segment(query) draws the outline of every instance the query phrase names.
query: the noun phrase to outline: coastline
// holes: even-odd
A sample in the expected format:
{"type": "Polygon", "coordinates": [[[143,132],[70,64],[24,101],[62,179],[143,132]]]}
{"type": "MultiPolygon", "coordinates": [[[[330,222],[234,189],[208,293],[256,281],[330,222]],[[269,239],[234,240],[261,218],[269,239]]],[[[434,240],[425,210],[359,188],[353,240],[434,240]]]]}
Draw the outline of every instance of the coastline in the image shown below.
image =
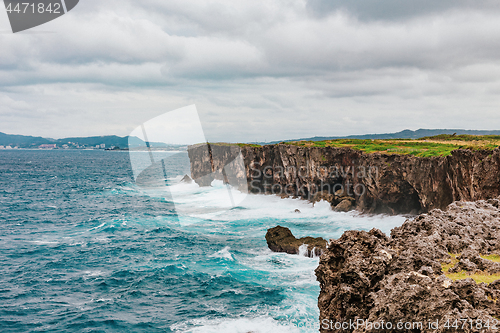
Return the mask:
{"type": "Polygon", "coordinates": [[[188,147],[192,178],[201,186],[208,186],[213,179],[226,180],[223,171],[240,177],[232,186],[239,187],[246,186],[249,193],[274,194],[283,197],[297,197],[314,202],[322,199],[330,202],[333,209],[345,199],[352,202],[344,211],[353,210],[363,213],[386,214],[390,215],[403,214],[417,215],[436,208],[443,209],[456,200],[473,201],[494,198],[500,195],[500,148],[491,151],[483,150],[456,149],[448,156],[424,157],[396,154],[366,153],[349,148],[325,147],[300,147],[289,144],[280,144],[254,147],[229,144],[210,145],[210,152],[204,144],[188,147]],[[244,164],[232,163],[241,154],[244,164]],[[344,191],[336,193],[340,188],[344,191]]]}
{"type": "MultiPolygon", "coordinates": [[[[347,230],[339,239],[330,241],[315,272],[321,288],[318,303],[320,314],[320,332],[368,332],[379,329],[390,332],[409,328],[381,327],[382,323],[418,323],[416,331],[446,331],[454,321],[468,320],[495,321],[500,313],[496,301],[500,296],[500,259],[500,248],[497,241],[500,236],[500,148],[485,150],[455,149],[448,156],[422,157],[397,154],[365,153],[349,148],[327,147],[299,147],[295,145],[281,144],[258,147],[217,144],[189,146],[188,151],[193,179],[201,186],[210,185],[212,180],[217,179],[231,184],[230,176],[241,175],[249,193],[266,194],[305,199],[313,203],[323,200],[329,202],[333,210],[346,201],[352,202],[352,209],[364,214],[409,215],[413,217],[391,231],[390,237],[377,229],[367,231],[347,230]],[[348,183],[363,187],[363,193],[346,193],[345,188],[348,183]],[[276,187],[293,189],[290,193],[271,190],[276,187]],[[241,153],[244,164],[233,163],[241,153]],[[329,173],[331,166],[343,173],[329,173]],[[358,323],[357,327],[349,326],[343,327],[344,323],[358,323]],[[359,176],[356,167],[366,170],[359,176]],[[379,323],[378,329],[366,324],[379,323]],[[343,187],[343,191],[336,190],[335,185],[343,187]],[[306,192],[300,193],[299,188],[306,188],[306,192]]],[[[278,226],[268,230],[266,237],[269,248],[274,251],[310,255],[314,247],[303,245],[312,238],[305,237],[296,239],[290,231],[278,226]]],[[[467,332],[485,331],[471,327],[467,332]]]]}
{"type": "Polygon", "coordinates": [[[368,332],[373,330],[375,325],[384,331],[410,330],[406,326],[398,327],[397,323],[417,323],[417,327],[409,327],[420,332],[434,331],[443,332],[453,328],[455,322],[475,322],[478,326],[466,326],[464,332],[494,332],[489,327],[497,320],[500,310],[496,300],[500,295],[500,263],[497,259],[500,248],[497,241],[500,237],[500,199],[471,202],[454,202],[444,211],[437,209],[406,221],[402,226],[394,228],[389,237],[376,228],[369,231],[347,231],[339,239],[331,241],[315,272],[321,288],[318,304],[320,311],[320,332],[327,333],[341,330],[347,332],[368,332]],[[343,323],[356,323],[347,327],[342,327],[343,323]]]}

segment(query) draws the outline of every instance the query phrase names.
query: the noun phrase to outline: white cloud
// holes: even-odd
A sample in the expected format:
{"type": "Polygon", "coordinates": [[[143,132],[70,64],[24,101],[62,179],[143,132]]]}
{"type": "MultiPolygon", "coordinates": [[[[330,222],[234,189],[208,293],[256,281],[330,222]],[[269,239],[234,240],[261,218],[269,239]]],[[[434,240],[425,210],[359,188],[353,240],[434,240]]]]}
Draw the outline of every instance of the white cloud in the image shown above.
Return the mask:
{"type": "MultiPolygon", "coordinates": [[[[409,2],[387,3],[394,7],[393,15],[384,14],[368,0],[348,5],[339,1],[301,0],[245,1],[199,0],[173,1],[147,0],[139,2],[110,0],[106,2],[87,0],[61,18],[32,30],[54,33],[0,33],[0,131],[51,136],[113,134],[125,135],[139,124],[162,113],[193,103],[197,104],[209,140],[234,141],[274,140],[297,137],[395,131],[405,128],[460,128],[491,129],[499,126],[496,107],[499,103],[500,45],[500,6],[490,1],[481,1],[473,8],[465,1],[422,2],[418,10],[411,10],[409,2]]],[[[6,16],[0,16],[0,27],[7,27],[6,16]]]]}

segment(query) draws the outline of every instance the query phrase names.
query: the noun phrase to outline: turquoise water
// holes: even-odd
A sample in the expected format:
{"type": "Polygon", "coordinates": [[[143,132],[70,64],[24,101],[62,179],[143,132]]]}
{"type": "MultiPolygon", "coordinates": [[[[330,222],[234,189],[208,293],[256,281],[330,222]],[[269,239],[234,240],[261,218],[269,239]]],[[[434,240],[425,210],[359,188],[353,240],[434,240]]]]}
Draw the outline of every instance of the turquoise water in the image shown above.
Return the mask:
{"type": "MultiPolygon", "coordinates": [[[[403,217],[361,217],[351,214],[332,212],[326,203],[319,203],[314,207],[304,201],[267,196],[248,196],[235,208],[215,213],[211,209],[226,188],[215,181],[212,188],[200,188],[194,184],[177,184],[179,177],[171,179],[172,186],[180,187],[184,196],[182,211],[178,216],[168,189],[143,190],[134,183],[128,153],[100,151],[24,151],[0,151],[0,326],[2,332],[232,332],[316,332],[318,327],[317,298],[320,290],[313,274],[319,259],[270,252],[264,238],[267,229],[278,225],[289,227],[296,236],[338,238],[344,230],[379,228],[386,232],[405,221],[403,217]],[[293,213],[298,208],[302,213],[293,213]]],[[[181,153],[167,164],[169,175],[181,176],[189,172],[187,153],[181,153]]]]}

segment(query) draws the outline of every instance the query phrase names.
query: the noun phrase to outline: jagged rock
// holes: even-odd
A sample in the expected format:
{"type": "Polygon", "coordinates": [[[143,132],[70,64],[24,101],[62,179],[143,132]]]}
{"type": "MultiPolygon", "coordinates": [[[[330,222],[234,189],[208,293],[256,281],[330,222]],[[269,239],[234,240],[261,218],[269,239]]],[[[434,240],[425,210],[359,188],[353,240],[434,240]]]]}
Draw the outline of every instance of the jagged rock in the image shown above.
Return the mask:
{"type": "Polygon", "coordinates": [[[454,267],[450,269],[450,272],[460,272],[462,269],[469,272],[482,271],[490,273],[500,273],[500,263],[481,258],[480,254],[477,250],[473,249],[466,249],[456,258],[460,260],[454,267]]]}
{"type": "Polygon", "coordinates": [[[302,212],[298,209],[295,209],[294,212],[296,213],[300,213],[302,212]]]}
{"type": "Polygon", "coordinates": [[[181,180],[180,182],[185,183],[192,183],[193,180],[187,175],[185,175],[181,180]]]}
{"type": "MultiPolygon", "coordinates": [[[[452,281],[442,273],[441,262],[450,261],[450,253],[459,254],[458,270],[485,270],[489,272],[496,270],[497,263],[481,258],[479,254],[500,253],[500,212],[498,201],[455,202],[445,211],[435,210],[406,221],[402,226],[393,229],[390,238],[375,228],[370,231],[347,231],[337,240],[331,241],[315,272],[321,288],[318,304],[320,311],[320,332],[339,332],[335,328],[325,324],[350,321],[389,322],[395,325],[399,322],[422,322],[423,327],[411,330],[375,330],[385,332],[448,332],[444,325],[448,319],[451,324],[456,320],[479,320],[492,322],[500,316],[500,307],[496,301],[500,296],[500,280],[488,284],[475,282],[471,279],[452,281]],[[438,329],[429,329],[429,322],[440,322],[438,329]]],[[[343,332],[374,332],[367,325],[343,330],[343,332]]],[[[462,332],[494,332],[484,327],[479,328],[467,326],[462,332]]]]}
{"type": "Polygon", "coordinates": [[[268,230],[265,237],[269,248],[270,249],[275,252],[285,252],[291,254],[298,254],[300,245],[307,244],[307,256],[312,257],[321,255],[326,249],[326,241],[322,238],[305,237],[297,239],[287,227],[277,226],[268,230]]]}
{"type": "Polygon", "coordinates": [[[335,196],[333,194],[323,191],[319,191],[312,196],[311,200],[310,200],[313,204],[322,200],[326,201],[330,203],[334,202],[334,200],[335,196]]]}
{"type": "Polygon", "coordinates": [[[455,266],[449,269],[449,272],[456,273],[460,272],[464,270],[470,273],[474,273],[478,271],[479,270],[477,265],[472,262],[468,259],[462,259],[457,263],[456,262],[455,266]]]}
{"type": "Polygon", "coordinates": [[[352,201],[348,199],[343,199],[339,204],[335,206],[334,210],[338,212],[346,212],[350,211],[353,207],[352,201]]]}

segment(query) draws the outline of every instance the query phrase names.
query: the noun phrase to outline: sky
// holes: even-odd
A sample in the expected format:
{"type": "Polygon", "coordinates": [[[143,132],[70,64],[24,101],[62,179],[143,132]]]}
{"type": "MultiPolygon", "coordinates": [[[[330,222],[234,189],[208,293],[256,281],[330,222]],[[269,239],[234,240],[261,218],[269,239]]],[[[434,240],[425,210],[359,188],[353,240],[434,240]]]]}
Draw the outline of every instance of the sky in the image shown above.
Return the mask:
{"type": "Polygon", "coordinates": [[[207,140],[236,142],[269,141],[307,137],[396,132],[405,129],[431,128],[500,129],[500,2],[496,0],[425,0],[413,1],[391,0],[240,0],[236,1],[208,0],[139,0],[82,0],[73,10],[58,19],[26,31],[12,34],[5,9],[0,7],[0,132],[58,138],[73,136],[114,135],[126,136],[142,124],[167,112],[195,104],[207,140]]]}

